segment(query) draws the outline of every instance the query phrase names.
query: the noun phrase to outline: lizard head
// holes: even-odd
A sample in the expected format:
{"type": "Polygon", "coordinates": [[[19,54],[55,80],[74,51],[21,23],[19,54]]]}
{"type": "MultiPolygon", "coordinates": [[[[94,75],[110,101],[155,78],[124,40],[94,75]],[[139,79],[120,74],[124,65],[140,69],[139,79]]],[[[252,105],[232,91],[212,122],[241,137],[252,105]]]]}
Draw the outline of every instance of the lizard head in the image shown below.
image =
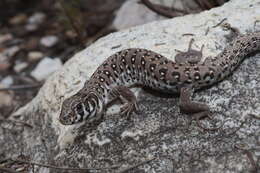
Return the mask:
{"type": "Polygon", "coordinates": [[[59,121],[64,125],[70,125],[82,122],[86,120],[91,122],[99,118],[102,113],[103,109],[102,105],[99,99],[94,93],[90,93],[86,95],[87,94],[78,93],[64,100],[59,118],[59,121]]]}

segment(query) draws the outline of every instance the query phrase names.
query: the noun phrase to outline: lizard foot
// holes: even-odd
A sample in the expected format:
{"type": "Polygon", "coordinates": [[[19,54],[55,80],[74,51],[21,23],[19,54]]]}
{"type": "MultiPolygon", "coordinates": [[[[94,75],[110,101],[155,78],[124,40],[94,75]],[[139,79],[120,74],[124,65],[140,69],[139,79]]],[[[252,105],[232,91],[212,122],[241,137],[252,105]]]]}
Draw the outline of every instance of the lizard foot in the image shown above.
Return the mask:
{"type": "Polygon", "coordinates": [[[137,100],[133,92],[128,88],[124,86],[116,86],[118,87],[113,88],[111,94],[112,95],[116,98],[119,98],[124,104],[122,108],[120,110],[120,115],[123,115],[127,117],[127,119],[129,119],[132,112],[138,113],[139,111],[137,104],[137,100]]]}
{"type": "Polygon", "coordinates": [[[136,102],[132,103],[129,103],[125,104],[122,108],[121,106],[120,113],[121,115],[126,116],[127,119],[130,119],[130,115],[134,112],[138,114],[139,113],[139,109],[136,102]]]}
{"type": "Polygon", "coordinates": [[[223,125],[223,123],[218,127],[210,128],[206,127],[203,125],[202,124],[200,120],[203,119],[208,118],[212,120],[213,119],[212,114],[212,113],[208,111],[204,111],[204,112],[197,113],[192,115],[194,120],[196,121],[198,127],[199,127],[204,130],[211,131],[215,131],[220,129],[223,125]]]}
{"type": "Polygon", "coordinates": [[[217,130],[223,126],[223,123],[220,127],[214,128],[209,128],[205,127],[201,124],[200,120],[205,118],[207,117],[210,119],[212,119],[212,113],[211,113],[209,108],[206,104],[192,101],[190,98],[191,97],[192,89],[188,87],[183,87],[182,89],[181,87],[180,98],[180,108],[181,112],[192,115],[193,117],[193,119],[195,119],[198,126],[204,130],[208,130],[212,131],[217,130]]]}

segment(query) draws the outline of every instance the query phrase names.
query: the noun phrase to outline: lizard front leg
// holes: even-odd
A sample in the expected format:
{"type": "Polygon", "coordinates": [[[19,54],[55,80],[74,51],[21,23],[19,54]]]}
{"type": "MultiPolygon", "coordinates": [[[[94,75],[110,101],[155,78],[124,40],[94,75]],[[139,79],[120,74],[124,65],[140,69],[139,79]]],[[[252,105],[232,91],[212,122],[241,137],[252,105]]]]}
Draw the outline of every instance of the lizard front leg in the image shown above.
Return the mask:
{"type": "Polygon", "coordinates": [[[117,98],[119,98],[124,104],[124,105],[120,110],[120,114],[122,115],[124,115],[128,118],[126,119],[130,118],[130,116],[132,112],[136,112],[137,113],[139,109],[138,108],[137,104],[137,100],[134,94],[130,89],[125,86],[117,86],[112,89],[110,94],[116,99],[117,98]]]}

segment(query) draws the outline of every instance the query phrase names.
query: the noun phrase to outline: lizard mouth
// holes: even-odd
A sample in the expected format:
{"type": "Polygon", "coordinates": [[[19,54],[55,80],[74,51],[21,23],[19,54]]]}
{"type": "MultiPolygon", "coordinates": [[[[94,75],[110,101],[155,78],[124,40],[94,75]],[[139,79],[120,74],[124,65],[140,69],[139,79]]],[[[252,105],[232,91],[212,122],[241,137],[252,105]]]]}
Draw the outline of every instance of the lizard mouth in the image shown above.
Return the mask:
{"type": "Polygon", "coordinates": [[[69,116],[69,115],[65,117],[60,116],[59,119],[60,123],[64,125],[72,125],[74,120],[75,119],[71,117],[73,116],[69,116]]]}

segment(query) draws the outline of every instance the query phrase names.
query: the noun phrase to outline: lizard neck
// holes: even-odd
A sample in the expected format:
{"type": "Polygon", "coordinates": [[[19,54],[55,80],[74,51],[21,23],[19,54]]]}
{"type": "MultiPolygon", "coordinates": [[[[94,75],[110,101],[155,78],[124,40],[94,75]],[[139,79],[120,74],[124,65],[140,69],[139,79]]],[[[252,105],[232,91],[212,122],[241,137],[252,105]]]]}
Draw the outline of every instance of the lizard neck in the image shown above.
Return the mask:
{"type": "Polygon", "coordinates": [[[104,111],[104,106],[105,104],[103,100],[101,95],[91,88],[93,87],[88,88],[86,87],[82,87],[84,88],[80,90],[79,93],[84,93],[81,95],[84,95],[84,99],[83,97],[85,107],[89,107],[90,110],[93,110],[88,118],[88,121],[93,122],[100,119],[101,118],[104,111]]]}

